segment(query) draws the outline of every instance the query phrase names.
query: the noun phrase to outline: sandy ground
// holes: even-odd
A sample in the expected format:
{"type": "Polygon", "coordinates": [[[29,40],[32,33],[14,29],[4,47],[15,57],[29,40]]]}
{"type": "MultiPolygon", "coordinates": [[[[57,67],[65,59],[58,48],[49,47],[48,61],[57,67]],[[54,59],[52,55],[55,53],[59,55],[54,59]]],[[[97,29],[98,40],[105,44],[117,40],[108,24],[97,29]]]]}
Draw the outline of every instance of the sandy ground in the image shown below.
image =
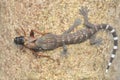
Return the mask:
{"type": "MultiPolygon", "coordinates": [[[[90,10],[89,14],[89,18],[90,22],[97,24],[104,23],[110,24],[112,26],[116,29],[118,36],[120,36],[120,0],[1,0],[0,3],[0,80],[120,80],[120,55],[118,50],[117,55],[117,56],[113,62],[108,74],[105,73],[105,69],[110,56],[111,50],[112,52],[113,40],[111,34],[107,32],[103,31],[97,32],[97,36],[102,38],[103,40],[102,45],[96,46],[90,46],[89,41],[79,44],[67,46],[68,50],[68,56],[67,58],[63,57],[59,57],[61,56],[60,54],[62,50],[62,48],[58,48],[54,50],[45,52],[42,54],[46,54],[49,55],[53,58],[55,59],[59,58],[60,60],[60,65],[56,64],[58,63],[53,61],[46,58],[40,57],[42,58],[37,58],[33,55],[31,51],[27,49],[21,51],[19,47],[15,45],[13,41],[16,36],[20,36],[16,33],[15,29],[20,29],[20,27],[23,27],[26,32],[27,36],[29,36],[29,33],[31,29],[37,29],[35,30],[50,32],[56,34],[61,34],[71,26],[76,18],[80,18],[83,24],[83,18],[79,13],[79,8],[81,8],[81,6],[86,6],[90,10]]],[[[73,32],[75,32],[75,31],[83,28],[82,24],[76,28],[73,32]]],[[[21,35],[23,35],[23,33],[21,30],[21,35]]]]}

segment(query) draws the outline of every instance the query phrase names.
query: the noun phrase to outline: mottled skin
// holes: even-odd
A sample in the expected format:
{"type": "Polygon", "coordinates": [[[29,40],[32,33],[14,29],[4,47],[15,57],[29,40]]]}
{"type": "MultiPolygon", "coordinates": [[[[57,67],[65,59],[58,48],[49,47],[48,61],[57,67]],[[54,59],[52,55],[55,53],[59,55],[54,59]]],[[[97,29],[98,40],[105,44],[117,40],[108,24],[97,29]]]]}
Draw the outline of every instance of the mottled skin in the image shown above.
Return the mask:
{"type": "MultiPolygon", "coordinates": [[[[110,31],[113,36],[114,41],[114,45],[112,53],[110,60],[106,69],[106,73],[107,72],[115,56],[118,46],[118,39],[117,35],[115,31],[111,26],[106,24],[94,25],[89,22],[88,21],[88,10],[86,8],[82,8],[80,11],[81,15],[82,14],[84,18],[84,24],[86,27],[85,29],[79,30],[78,31],[74,33],[70,33],[74,28],[80,24],[80,21],[78,20],[76,20],[72,26],[66,31],[61,35],[57,35],[50,33],[43,36],[39,38],[35,38],[28,40],[30,39],[25,39],[22,37],[16,37],[14,41],[16,44],[20,44],[24,46],[25,46],[25,47],[37,52],[40,51],[52,50],[59,47],[63,46],[63,51],[64,53],[66,49],[66,45],[73,44],[75,44],[83,42],[87,40],[88,39],[90,39],[90,43],[92,44],[96,44],[96,43],[100,42],[100,40],[96,40],[95,37],[95,33],[102,29],[110,31]],[[23,40],[25,41],[22,41],[23,40]],[[24,42],[26,43],[23,43],[24,42]]],[[[34,33],[30,34],[33,35],[33,34],[34,33]]]]}
{"type": "Polygon", "coordinates": [[[72,33],[61,35],[47,34],[39,38],[35,41],[35,45],[36,45],[37,49],[35,48],[32,47],[32,49],[36,49],[37,50],[38,49],[39,52],[39,47],[41,52],[41,49],[44,50],[51,50],[59,47],[63,45],[62,42],[63,42],[67,45],[71,44],[75,44],[80,43],[88,39],[94,34],[98,31],[94,29],[82,29],[84,30],[80,30],[75,33],[72,33]]]}

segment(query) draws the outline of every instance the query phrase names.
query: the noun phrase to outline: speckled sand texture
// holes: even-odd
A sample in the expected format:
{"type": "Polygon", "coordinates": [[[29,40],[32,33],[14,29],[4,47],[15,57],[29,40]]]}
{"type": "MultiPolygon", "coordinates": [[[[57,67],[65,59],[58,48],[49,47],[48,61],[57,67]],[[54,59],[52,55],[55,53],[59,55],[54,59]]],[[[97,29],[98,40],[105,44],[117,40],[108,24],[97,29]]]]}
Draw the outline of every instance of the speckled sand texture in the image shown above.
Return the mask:
{"type": "MultiPolygon", "coordinates": [[[[68,54],[67,57],[60,57],[61,55],[60,54],[62,50],[62,48],[58,48],[54,50],[45,52],[42,54],[46,54],[51,56],[52,58],[61,60],[60,61],[60,65],[56,64],[58,63],[53,61],[46,58],[40,57],[42,58],[35,58],[35,57],[30,50],[26,49],[22,50],[20,50],[19,46],[16,46],[13,41],[14,37],[19,36],[15,31],[21,28],[19,27],[23,27],[26,32],[27,36],[29,36],[30,29],[34,29],[43,32],[50,32],[56,34],[61,34],[70,27],[73,23],[75,19],[80,18],[82,22],[82,24],[76,28],[73,32],[74,32],[83,28],[84,27],[83,22],[83,18],[79,13],[79,8],[81,8],[81,6],[86,6],[90,10],[89,15],[89,21],[95,24],[98,24],[105,23],[109,24],[115,28],[118,34],[119,37],[120,35],[120,0],[1,0],[0,3],[0,80],[120,80],[120,55],[118,50],[117,55],[117,56],[113,62],[113,63],[108,74],[105,74],[105,70],[113,47],[113,41],[112,36],[109,32],[101,31],[97,33],[97,37],[101,37],[103,40],[102,45],[96,46],[92,46],[89,44],[89,40],[83,43],[74,45],[67,46],[68,50],[68,54]]],[[[23,34],[23,32],[20,33],[23,34]]]]}

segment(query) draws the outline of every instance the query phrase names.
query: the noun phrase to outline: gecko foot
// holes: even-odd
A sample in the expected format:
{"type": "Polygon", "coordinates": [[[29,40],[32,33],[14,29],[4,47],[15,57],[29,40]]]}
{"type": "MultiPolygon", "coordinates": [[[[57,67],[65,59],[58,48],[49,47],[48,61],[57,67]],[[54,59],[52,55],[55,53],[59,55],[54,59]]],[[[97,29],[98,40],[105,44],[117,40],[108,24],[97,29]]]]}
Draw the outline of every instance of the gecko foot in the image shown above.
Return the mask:
{"type": "Polygon", "coordinates": [[[94,41],[90,40],[90,45],[93,45],[98,46],[102,44],[102,38],[99,38],[95,40],[94,41]]]}
{"type": "Polygon", "coordinates": [[[88,11],[87,7],[83,7],[79,10],[80,12],[80,14],[87,18],[88,18],[88,14],[89,10],[88,11]]]}

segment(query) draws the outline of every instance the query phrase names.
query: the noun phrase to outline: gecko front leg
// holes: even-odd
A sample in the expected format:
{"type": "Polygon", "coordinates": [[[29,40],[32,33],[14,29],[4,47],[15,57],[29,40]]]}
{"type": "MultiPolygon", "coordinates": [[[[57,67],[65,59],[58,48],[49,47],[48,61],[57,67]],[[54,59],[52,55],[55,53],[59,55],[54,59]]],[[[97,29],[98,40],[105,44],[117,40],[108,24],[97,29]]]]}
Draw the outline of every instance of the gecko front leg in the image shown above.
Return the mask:
{"type": "Polygon", "coordinates": [[[77,19],[75,20],[73,25],[69,27],[69,29],[63,33],[63,41],[62,39],[63,49],[62,54],[66,55],[67,51],[67,48],[64,41],[64,35],[70,33],[73,29],[74,31],[74,28],[81,24],[81,20],[79,19],[77,19]]]}

